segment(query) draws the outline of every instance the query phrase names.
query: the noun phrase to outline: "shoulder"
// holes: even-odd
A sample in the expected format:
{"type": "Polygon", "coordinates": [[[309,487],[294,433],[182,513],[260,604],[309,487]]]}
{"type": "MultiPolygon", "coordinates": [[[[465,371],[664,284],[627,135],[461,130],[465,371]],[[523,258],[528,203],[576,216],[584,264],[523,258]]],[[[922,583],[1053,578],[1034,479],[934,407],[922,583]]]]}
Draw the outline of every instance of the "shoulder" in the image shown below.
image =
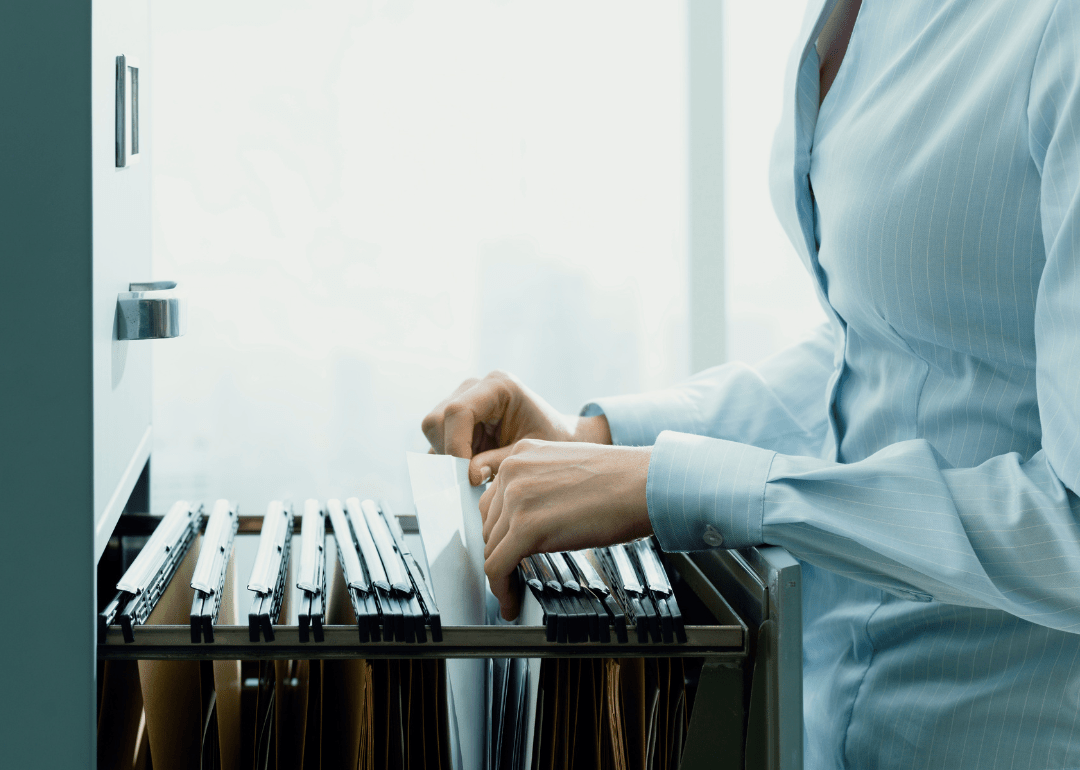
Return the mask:
{"type": "Polygon", "coordinates": [[[1032,71],[1028,101],[1028,120],[1032,153],[1041,170],[1041,162],[1052,143],[1064,133],[1070,134],[1074,140],[1080,132],[1077,127],[1080,116],[1080,0],[1055,0],[1047,15],[1039,40],[1032,71]]]}

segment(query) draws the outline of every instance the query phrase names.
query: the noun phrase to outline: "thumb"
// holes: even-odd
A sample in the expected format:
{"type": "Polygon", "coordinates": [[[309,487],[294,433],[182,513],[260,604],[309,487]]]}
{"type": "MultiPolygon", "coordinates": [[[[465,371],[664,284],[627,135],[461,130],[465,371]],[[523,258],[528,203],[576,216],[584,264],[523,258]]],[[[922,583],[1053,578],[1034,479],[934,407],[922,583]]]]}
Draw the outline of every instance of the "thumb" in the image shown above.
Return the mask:
{"type": "Polygon", "coordinates": [[[469,473],[470,482],[474,487],[488,480],[497,473],[502,461],[513,452],[513,444],[477,454],[470,460],[469,473]]]}

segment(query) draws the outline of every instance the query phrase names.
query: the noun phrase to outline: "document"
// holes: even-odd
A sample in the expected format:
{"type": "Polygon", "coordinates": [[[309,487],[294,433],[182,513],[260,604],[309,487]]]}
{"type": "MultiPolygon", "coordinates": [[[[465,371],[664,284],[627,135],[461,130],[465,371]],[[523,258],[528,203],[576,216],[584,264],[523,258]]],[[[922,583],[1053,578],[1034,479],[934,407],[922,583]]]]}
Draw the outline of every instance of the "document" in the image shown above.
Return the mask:
{"type": "MultiPolygon", "coordinates": [[[[213,665],[213,681],[216,694],[216,710],[220,748],[221,770],[241,770],[241,665],[239,660],[214,660],[213,665]]],[[[218,618],[219,625],[233,625],[239,622],[240,616],[237,565],[234,545],[229,559],[218,618]]]]}
{"type": "MultiPolygon", "coordinates": [[[[483,626],[485,622],[488,588],[484,569],[484,547],[479,500],[484,487],[473,487],[468,480],[468,461],[450,456],[408,453],[407,460],[419,527],[431,573],[431,584],[444,626],[483,626]]],[[[480,659],[472,660],[455,659],[447,661],[450,689],[451,719],[459,729],[451,728],[451,737],[457,734],[459,752],[451,752],[455,768],[479,768],[483,766],[486,752],[484,731],[478,727],[486,724],[486,662],[480,659]]]]}
{"type": "MultiPolygon", "coordinates": [[[[200,661],[138,660],[138,666],[152,766],[164,770],[184,770],[191,765],[190,757],[201,757],[203,728],[207,714],[208,693],[203,690],[200,661]]],[[[146,625],[188,625],[194,592],[189,586],[202,538],[197,538],[146,621],[146,625]]]]}
{"type": "MultiPolygon", "coordinates": [[[[526,715],[525,724],[525,742],[522,768],[531,768],[533,764],[534,742],[534,726],[536,722],[542,660],[538,658],[525,660],[527,668],[525,700],[526,715]]],[[[532,591],[526,589],[523,594],[521,612],[518,620],[521,625],[532,626],[543,626],[543,611],[532,591]]]]}

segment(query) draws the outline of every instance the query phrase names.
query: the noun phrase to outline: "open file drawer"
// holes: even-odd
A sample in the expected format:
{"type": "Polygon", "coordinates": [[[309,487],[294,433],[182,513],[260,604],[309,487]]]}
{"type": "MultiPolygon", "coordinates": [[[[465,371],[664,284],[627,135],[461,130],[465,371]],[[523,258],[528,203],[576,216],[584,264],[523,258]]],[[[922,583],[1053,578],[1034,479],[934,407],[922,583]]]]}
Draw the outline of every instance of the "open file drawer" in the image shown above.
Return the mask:
{"type": "MultiPolygon", "coordinates": [[[[694,694],[682,757],[682,768],[712,767],[801,768],[801,635],[799,611],[799,570],[797,562],[779,548],[761,548],[739,553],[721,551],[667,556],[686,619],[686,643],[677,644],[589,642],[570,644],[547,641],[544,626],[442,626],[442,639],[421,644],[378,641],[358,643],[355,624],[325,625],[322,642],[301,642],[299,626],[275,623],[273,641],[253,641],[247,625],[215,625],[212,643],[193,643],[189,625],[137,625],[133,642],[126,642],[119,626],[110,626],[98,641],[98,660],[289,660],[501,658],[679,658],[687,661],[694,694]]],[[[156,517],[130,516],[121,521],[117,534],[146,532],[153,527],[156,517]]],[[[239,535],[258,533],[262,517],[239,517],[239,535]]],[[[397,517],[406,535],[417,532],[414,517],[397,517]]]]}

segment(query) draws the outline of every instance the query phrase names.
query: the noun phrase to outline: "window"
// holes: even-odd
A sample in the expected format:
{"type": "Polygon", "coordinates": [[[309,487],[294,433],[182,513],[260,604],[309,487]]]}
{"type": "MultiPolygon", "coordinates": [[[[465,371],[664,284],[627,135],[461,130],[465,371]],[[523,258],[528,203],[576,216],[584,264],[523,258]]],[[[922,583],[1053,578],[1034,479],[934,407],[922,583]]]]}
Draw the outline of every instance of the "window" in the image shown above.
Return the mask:
{"type": "Polygon", "coordinates": [[[152,508],[162,510],[174,499],[234,498],[246,513],[261,513],[270,499],[370,495],[401,505],[409,501],[403,452],[427,447],[418,427],[424,413],[463,379],[497,367],[513,371],[563,410],[575,410],[591,396],[663,387],[687,374],[686,247],[686,12],[682,3],[465,0],[365,3],[341,0],[310,4],[193,1],[155,4],[153,19],[154,254],[156,275],[179,281],[189,296],[189,334],[156,347],[152,508]]]}
{"type": "Polygon", "coordinates": [[[765,3],[725,2],[724,62],[725,150],[725,205],[727,288],[727,351],[729,359],[753,363],[808,336],[810,330],[825,320],[811,282],[772,209],[768,186],[768,165],[773,135],[780,118],[785,65],[805,12],[805,0],[771,0],[765,3]]]}

